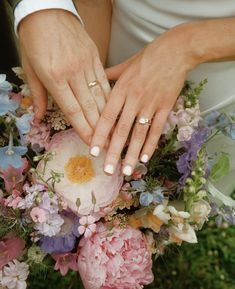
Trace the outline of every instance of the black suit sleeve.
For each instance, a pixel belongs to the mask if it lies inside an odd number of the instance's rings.
[[[19,3],[23,0],[7,0],[8,2],[11,6],[14,11],[15,8],[18,4]]]

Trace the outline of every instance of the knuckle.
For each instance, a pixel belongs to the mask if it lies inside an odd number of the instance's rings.
[[[129,132],[129,125],[126,123],[121,122],[119,123],[118,123],[116,128],[115,133],[118,137],[125,138],[128,136]]]
[[[116,119],[116,117],[114,115],[111,111],[104,111],[102,115],[103,116],[101,116],[104,121],[114,123]]]
[[[84,102],[83,107],[84,111],[87,112],[94,112],[96,109],[96,104],[92,99],[88,99]]]
[[[154,150],[157,148],[158,141],[158,137],[157,135],[155,136],[149,137],[147,144],[149,149]]]
[[[135,140],[139,141],[143,141],[145,137],[146,133],[145,129],[143,129],[145,128],[141,126],[137,126],[133,133],[133,136]]]
[[[64,108],[65,114],[66,114],[71,117],[73,117],[73,116],[81,113],[82,112],[80,107],[76,106],[68,106]]]
[[[110,150],[108,153],[108,158],[111,160],[118,160],[120,156],[120,154],[116,151],[114,150]]]

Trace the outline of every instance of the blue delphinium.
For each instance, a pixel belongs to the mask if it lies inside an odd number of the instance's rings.
[[[4,74],[0,74],[0,95],[5,94],[12,90],[12,85],[7,81],[6,80],[6,75]]]
[[[12,100],[11,100],[7,94],[6,95],[0,94],[0,116],[2,116],[9,112],[16,112],[14,111],[18,108],[19,104]]]
[[[14,146],[8,145],[10,146],[7,146],[0,148],[0,168],[4,170],[8,168],[10,165],[15,168],[19,168],[23,165],[22,156],[26,154],[27,150],[27,147],[21,146]]]
[[[33,117],[32,114],[25,114],[20,117],[16,117],[15,119],[16,121],[16,125],[21,136],[22,135],[29,133],[31,127],[30,125],[30,121],[31,121]]]

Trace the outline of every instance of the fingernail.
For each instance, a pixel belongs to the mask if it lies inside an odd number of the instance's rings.
[[[124,167],[123,170],[123,174],[127,176],[131,176],[132,174],[132,167],[129,165],[128,165]]]
[[[114,172],[114,166],[110,164],[109,164],[105,166],[104,171],[108,174],[113,174]]]
[[[142,155],[141,160],[141,162],[146,163],[149,161],[149,158],[147,154],[143,154],[145,155]]]
[[[97,157],[100,155],[100,148],[97,146],[95,146],[91,148],[90,153],[92,156]]]

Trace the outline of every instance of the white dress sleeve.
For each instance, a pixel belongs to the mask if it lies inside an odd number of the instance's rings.
[[[30,14],[31,14],[37,11],[49,9],[61,9],[69,11],[77,17],[83,25],[84,25],[82,20],[75,7],[72,0],[42,0],[38,1],[32,0],[22,0],[16,7],[14,12],[15,20],[14,27],[15,25],[15,31],[17,35],[17,32],[18,26],[21,21],[24,18]]]

